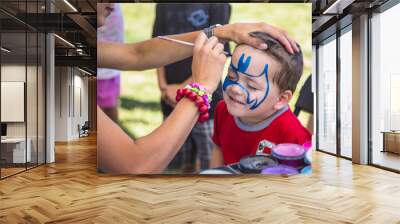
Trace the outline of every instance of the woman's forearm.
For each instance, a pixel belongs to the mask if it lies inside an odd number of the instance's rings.
[[[176,154],[186,139],[198,118],[198,110],[194,103],[184,97],[176,106],[172,113],[168,117],[161,126],[148,135],[136,140],[138,147],[145,150],[147,155],[142,159],[147,161],[144,166],[145,172],[143,173],[159,173],[163,171]]]
[[[150,40],[131,44],[104,43],[98,42],[97,67],[102,68],[113,68],[123,70],[142,70],[160,67],[187,58],[193,54],[193,47],[178,44],[170,41],[154,38]],[[267,45],[262,40],[248,36],[251,31],[261,31],[267,33],[279,41],[284,45],[288,52],[292,53],[299,50],[294,40],[288,37],[287,32],[278,28],[265,23],[237,23],[235,24],[229,24],[215,28],[215,36],[222,40],[230,40],[239,44],[244,43],[260,49],[266,49]],[[172,38],[189,42],[193,42],[201,31],[169,36]]]
[[[193,55],[193,47],[180,44],[166,40],[155,38],[149,40],[137,43],[126,44],[114,43],[104,43],[98,42],[98,55],[97,59],[99,69],[100,67],[113,68],[123,70],[145,70],[164,66],[184,59]],[[171,35],[168,37],[175,39],[193,43],[201,31],[196,31],[187,33],[175,35]],[[218,28],[218,32],[214,34],[221,39],[229,39],[233,26],[228,24]]]
[[[137,43],[127,44],[98,42],[98,67],[113,68],[123,70],[145,70],[164,66],[184,59],[193,55],[193,47],[183,45],[169,41],[156,38]],[[193,43],[200,31],[182,34],[169,36],[173,38]]]
[[[163,122],[161,126],[148,135],[134,141],[116,124],[109,119],[99,108],[98,111],[98,159],[98,167],[112,173],[133,174],[137,174],[158,173],[162,172],[178,151],[192,129],[198,118],[198,110],[194,103],[184,97],[177,105],[174,110],[167,119]]]

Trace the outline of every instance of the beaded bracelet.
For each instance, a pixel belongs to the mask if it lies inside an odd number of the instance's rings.
[[[202,123],[203,122],[209,119],[209,112],[208,112],[211,106],[210,104],[212,99],[211,95],[207,94],[205,88],[201,85],[198,83],[192,83],[187,85],[183,88],[177,90],[177,94],[176,99],[177,102],[181,100],[184,96],[188,98],[195,103],[195,104],[198,108],[200,115],[198,121]]]

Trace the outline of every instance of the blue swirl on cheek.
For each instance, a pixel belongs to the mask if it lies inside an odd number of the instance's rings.
[[[264,95],[260,101],[259,103],[257,97],[252,100],[250,98],[250,92],[242,85],[239,82],[232,80],[227,76],[226,77],[223,84],[223,91],[226,91],[227,87],[231,85],[235,85],[239,86],[246,95],[246,104],[250,105],[250,110],[254,110],[255,109],[266,99],[269,94],[269,87],[268,68],[268,64],[265,64],[264,69],[262,73],[256,76],[246,73],[246,71],[250,64],[251,58],[251,56],[247,57],[246,61],[244,61],[244,53],[243,53],[240,58],[238,62],[238,68],[236,68],[231,62],[230,69],[232,69],[233,70],[237,81],[239,76],[238,72],[239,72],[247,76],[257,78],[262,76],[265,75],[266,86],[266,90]]]
[[[231,85],[235,85],[239,86],[246,95],[246,103],[249,104],[250,100],[250,94],[248,90],[242,85],[239,82],[231,80],[227,75],[226,77],[223,84],[223,91],[225,92],[227,87]]]

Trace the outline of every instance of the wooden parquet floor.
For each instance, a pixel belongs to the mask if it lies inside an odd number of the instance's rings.
[[[309,176],[298,175],[290,177],[274,176],[211,177],[153,176],[114,176],[96,173],[96,137],[91,137],[67,144],[56,144],[56,163],[42,166],[0,181],[0,223],[216,223],[220,224],[233,223],[369,223],[377,224],[400,223],[400,175],[368,166],[353,165],[351,162],[318,152],[314,153],[314,173]]]

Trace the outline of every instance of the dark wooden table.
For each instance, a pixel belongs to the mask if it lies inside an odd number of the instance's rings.
[[[384,131],[380,132],[383,134],[383,148],[382,152],[390,152],[398,154],[400,154],[400,131]]]

